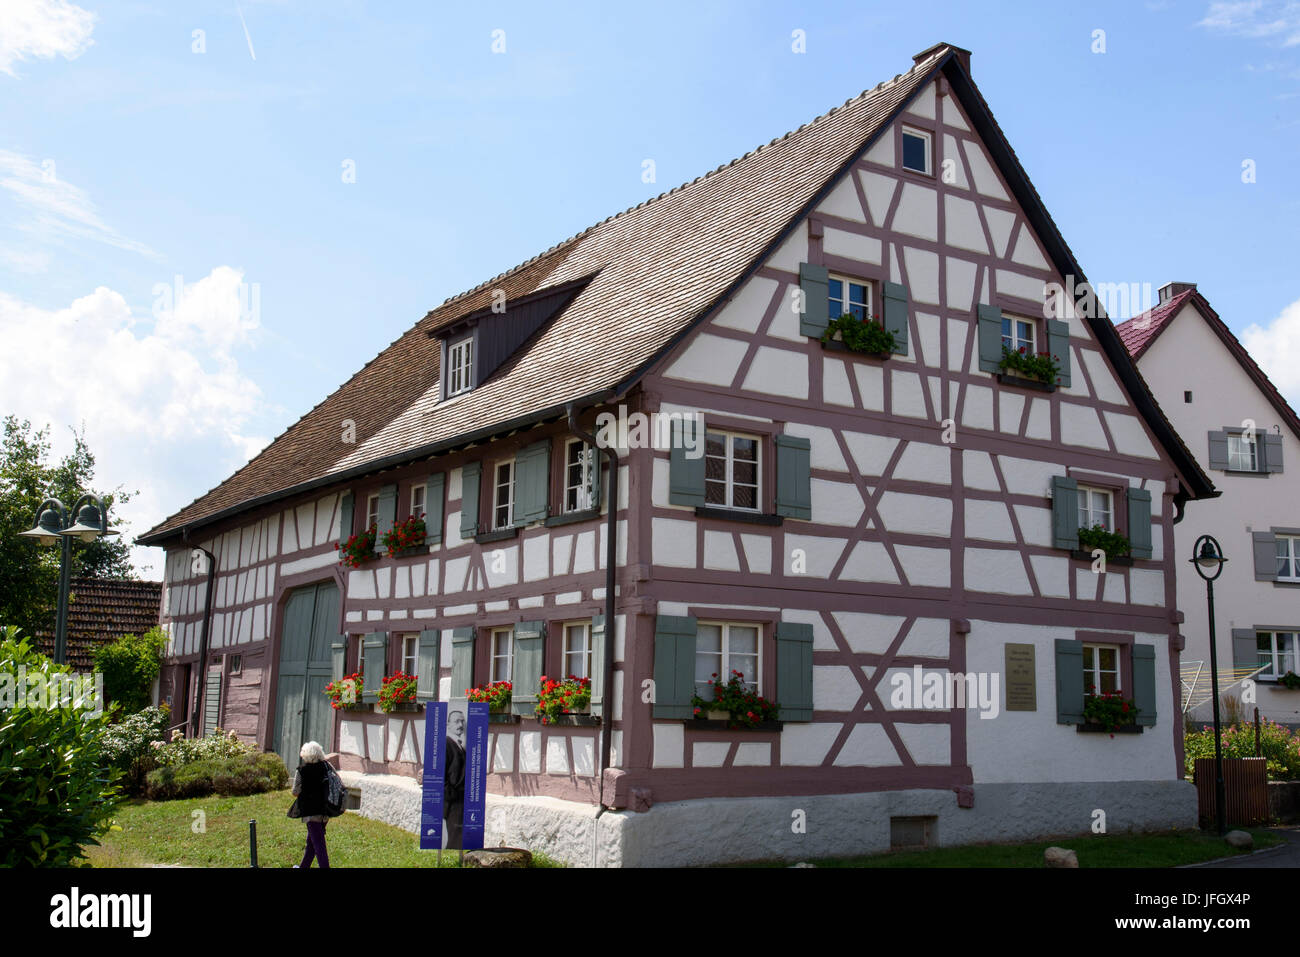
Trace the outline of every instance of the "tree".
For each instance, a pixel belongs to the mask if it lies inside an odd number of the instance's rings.
[[[8,415],[3,421],[3,438],[0,442],[0,622],[21,627],[28,635],[53,628],[57,609],[60,547],[46,548],[18,535],[32,527],[42,500],[51,496],[58,498],[70,509],[82,494],[98,493],[110,511],[110,524],[120,525],[113,517],[113,504],[129,502],[131,494],[120,488],[109,494],[93,488],[95,459],[82,434],[74,430],[74,449],[60,462],[52,464],[48,427],[34,432],[30,422]],[[130,547],[126,535],[97,539],[93,544],[73,544],[70,573],[74,577],[135,578],[129,557]]]
[[[100,646],[94,653],[94,669],[104,675],[104,690],[109,702],[120,706],[120,713],[124,716],[144,709],[150,702],[153,683],[159,676],[162,652],[169,638],[162,629],[155,627],[141,636],[126,634],[109,644]]]

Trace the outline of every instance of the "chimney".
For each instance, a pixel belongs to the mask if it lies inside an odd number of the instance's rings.
[[[1193,291],[1197,288],[1195,283],[1179,282],[1170,282],[1160,288],[1158,292],[1159,303],[1162,304],[1171,300],[1182,293],[1189,291]]]
[[[952,51],[969,77],[971,68],[970,64],[971,52],[949,43],[941,42],[914,55],[914,64],[918,64],[937,52],[944,50]]]

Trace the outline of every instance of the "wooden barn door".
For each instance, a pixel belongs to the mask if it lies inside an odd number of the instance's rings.
[[[331,711],[329,700],[323,692],[332,675],[331,644],[339,638],[336,631],[339,608],[339,591],[333,582],[299,588],[290,595],[283,619],[277,689],[275,736],[276,749],[291,770],[299,764],[298,752],[304,742],[316,739],[327,751],[330,745]]]

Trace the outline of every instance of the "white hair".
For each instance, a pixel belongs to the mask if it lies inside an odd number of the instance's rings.
[[[310,741],[303,745],[300,751],[300,758],[303,763],[312,763],[323,762],[326,758],[322,747],[318,742]]]

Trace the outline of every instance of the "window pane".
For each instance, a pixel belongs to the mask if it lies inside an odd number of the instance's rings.
[[[1117,670],[1116,653],[1116,649],[1107,647],[1103,647],[1098,649],[1099,664],[1102,671],[1109,671],[1113,672]]]
[[[1026,345],[1032,349],[1033,339],[1033,327],[1031,323],[1021,321],[1017,321],[1018,333],[1018,337],[1022,344]]]
[[[1092,671],[1094,668],[1094,651],[1093,646],[1085,645],[1083,649],[1083,662],[1085,671]]]
[[[729,649],[732,654],[758,655],[758,629],[754,627],[731,626],[729,637]]]
[[[695,674],[697,690],[703,698],[711,698],[706,685],[714,674],[721,674],[722,667],[721,644],[721,625],[700,624],[697,629],[697,648]]]
[[[910,134],[903,133],[903,164],[905,168],[922,172],[927,171],[927,144],[924,138]]]
[[[1100,675],[1100,694],[1112,693],[1118,690],[1117,674],[1104,672]]]

